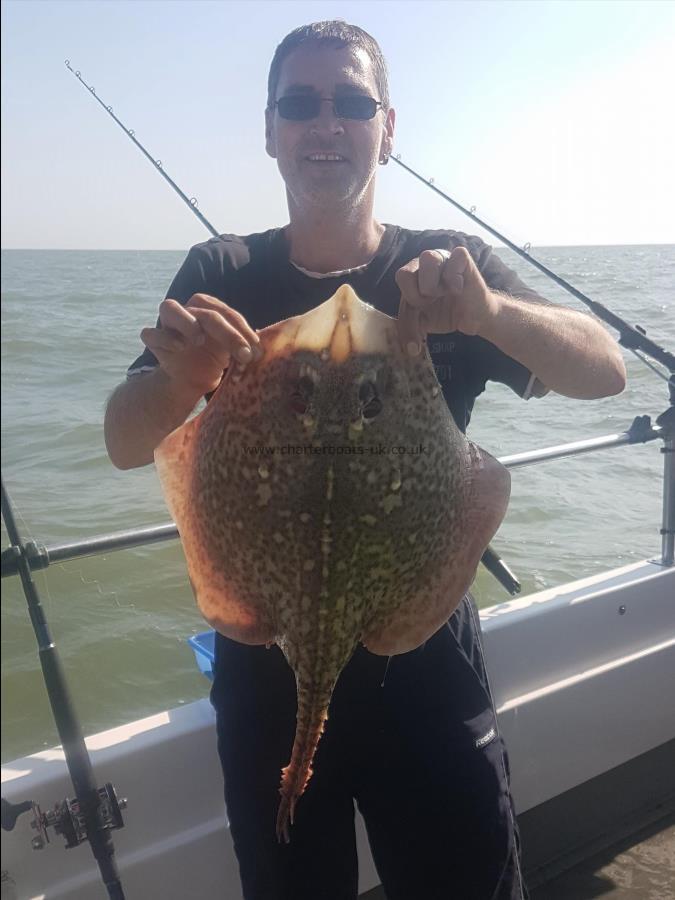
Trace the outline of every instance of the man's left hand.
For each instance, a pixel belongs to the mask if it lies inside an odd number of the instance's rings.
[[[499,307],[499,298],[491,292],[468,251],[463,247],[457,247],[452,252],[440,249],[427,250],[398,270],[395,277],[402,294],[398,318],[398,326],[401,343],[410,355],[418,355],[421,343],[429,332],[443,334],[457,331],[470,335],[480,334],[487,321],[497,314]]]

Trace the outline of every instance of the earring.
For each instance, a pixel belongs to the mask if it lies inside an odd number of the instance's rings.
[[[388,163],[389,159],[389,154],[384,153],[380,158],[379,161],[380,166],[381,165],[385,165]]]

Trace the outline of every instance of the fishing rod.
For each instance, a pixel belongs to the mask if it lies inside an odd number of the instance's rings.
[[[111,106],[106,106],[96,94],[95,88],[87,84],[83,79],[80,72],[72,69],[69,60],[65,60],[65,65],[69,70],[92,95],[103,108],[133,142],[180,197],[209,231],[213,237],[219,237],[219,233],[203,214],[198,210],[198,202],[196,198],[188,198],[187,196],[164,170],[160,159],[155,159],[136,138],[133,130],[126,127],[114,113]]]
[[[102,788],[97,788],[90,758],[67,684],[61,660],[51,635],[36,586],[32,578],[28,547],[22,540],[17,528],[12,503],[1,480],[1,512],[10,542],[10,550],[14,558],[28,605],[29,614],[38,643],[40,661],[49,700],[76,797],[56,804],[53,810],[42,812],[38,804],[30,799],[16,805],[2,799],[2,829],[9,831],[14,828],[19,814],[31,810],[33,814],[31,825],[37,833],[32,842],[33,849],[42,849],[49,841],[48,829],[53,827],[56,833],[65,836],[67,849],[88,841],[99,867],[100,873],[111,900],[124,900],[124,895],[114,856],[114,847],[110,831],[124,826],[121,811],[126,805],[126,800],[118,800],[113,786],[109,782]]]
[[[417,179],[467,216],[589,308],[600,319],[619,332],[619,343],[634,354],[657,375],[669,383],[671,403],[675,403],[675,355],[648,338],[642,326],[632,326],[622,318],[600,303],[591,299],[529,254],[530,244],[520,247],[473,213],[475,208],[468,209],[437,187],[433,178],[426,179],[401,160],[400,153],[389,157]],[[112,107],[107,105],[96,95],[95,88],[86,83],[79,72],[72,69],[70,61],[65,60],[66,67],[94,97],[97,101],[154,166],[215,238],[220,234],[198,209],[196,198],[189,199],[162,167],[161,160],[155,160],[137,139],[133,130],[127,128],[113,112]],[[665,376],[643,357],[642,352],[668,369],[670,377]]]

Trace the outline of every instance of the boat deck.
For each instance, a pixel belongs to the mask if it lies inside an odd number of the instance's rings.
[[[557,877],[530,891],[530,900],[629,900],[675,900],[675,815],[671,814],[641,831],[580,863]],[[379,887],[362,895],[361,900],[387,900],[383,890]]]
[[[670,815],[649,827],[578,864],[558,877],[531,891],[531,900],[592,900],[597,897],[606,900],[675,900],[675,815]]]

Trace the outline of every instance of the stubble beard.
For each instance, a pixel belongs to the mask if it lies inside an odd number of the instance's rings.
[[[318,212],[324,214],[333,211],[337,214],[348,212],[360,207],[373,187],[373,183],[377,168],[377,159],[371,163],[366,179],[356,183],[352,172],[348,171],[344,173],[344,180],[303,177],[297,169],[286,177],[281,173],[285,182],[288,201],[297,211]]]

